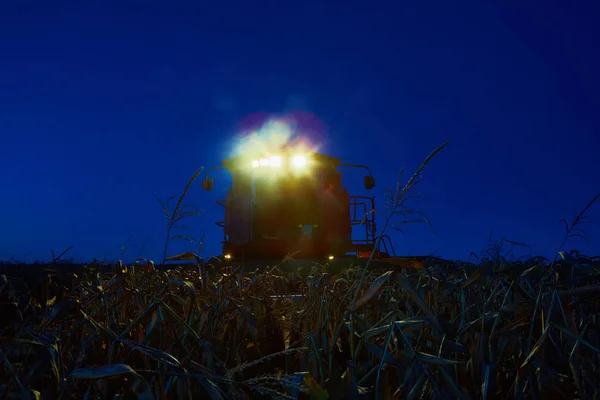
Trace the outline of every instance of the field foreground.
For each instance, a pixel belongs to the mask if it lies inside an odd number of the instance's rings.
[[[166,269],[120,267],[36,266],[0,265],[0,398],[41,399],[201,399],[260,398],[303,399],[522,398],[526,399],[595,398],[600,394],[600,327],[599,323],[600,257],[588,258],[572,253],[553,263],[541,258],[509,263],[484,259],[479,265],[438,260],[410,268],[392,268],[387,271],[346,270],[338,274],[328,273],[326,267],[317,266],[303,276],[285,273],[276,267],[259,272],[182,267]]]

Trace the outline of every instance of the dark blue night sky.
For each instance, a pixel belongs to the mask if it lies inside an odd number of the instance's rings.
[[[432,149],[449,139],[453,141],[427,168],[417,192],[430,199],[411,203],[430,218],[436,236],[424,225],[407,226],[404,233],[392,235],[398,254],[431,254],[462,260],[486,246],[492,228],[495,239],[506,237],[532,246],[519,251],[552,257],[565,233],[559,218],[571,219],[600,189],[600,55],[599,2],[510,1],[348,2],[225,1],[221,2],[88,1],[78,2],[4,1],[0,6],[0,259],[49,259],[50,253],[74,244],[72,256],[83,259],[121,258],[119,247],[132,237],[126,259],[136,257],[144,241],[143,256],[159,260],[165,235],[164,217],[153,192],[164,198],[178,195],[196,168],[217,165],[233,151],[242,121],[258,113],[280,114],[301,111],[321,121],[322,151],[352,163],[369,164],[376,178],[380,205],[386,188],[394,186],[398,170],[404,167],[406,180]],[[206,234],[205,256],[220,252],[221,231],[213,223],[222,219],[222,210],[214,202],[226,192],[228,176],[217,174],[213,193],[203,192],[199,180],[187,198],[207,211],[193,223],[193,235]],[[589,254],[600,254],[600,231],[595,223],[586,227],[593,241],[574,240],[567,244]],[[360,195],[362,172],[346,175],[347,188]],[[195,248],[183,242],[174,244],[171,253]],[[600,216],[599,204],[589,214]]]

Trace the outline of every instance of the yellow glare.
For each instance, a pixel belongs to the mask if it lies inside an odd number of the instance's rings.
[[[229,254],[225,254],[225,259],[231,259],[231,255]]]
[[[333,260],[334,258],[333,254],[332,256],[331,254],[328,258],[329,260]]]
[[[307,162],[307,160],[305,156],[303,155],[297,155],[292,158],[292,163],[293,167],[298,168],[302,168],[306,166]]]

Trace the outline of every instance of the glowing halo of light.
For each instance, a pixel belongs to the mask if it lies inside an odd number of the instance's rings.
[[[269,157],[284,149],[298,149],[311,152],[317,152],[323,143],[324,125],[317,117],[307,112],[298,111],[282,115],[277,115],[266,113],[255,113],[248,116],[241,121],[238,126],[239,130],[234,140],[234,149],[229,156],[233,156],[251,153],[257,154],[261,157]]]

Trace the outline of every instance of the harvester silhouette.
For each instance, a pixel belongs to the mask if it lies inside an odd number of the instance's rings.
[[[288,148],[277,152],[264,154],[250,153],[225,159],[221,165],[208,169],[202,184],[203,189],[209,191],[213,189],[215,179],[208,175],[216,169],[225,169],[231,174],[232,182],[225,199],[216,202],[224,208],[224,220],[215,223],[223,229],[222,254],[220,258],[223,263],[239,263],[261,265],[280,262],[293,256],[294,264],[315,263],[364,265],[373,253],[370,266],[383,263],[407,266],[413,265],[416,260],[396,257],[391,240],[386,234],[380,238],[376,234],[375,205],[375,196],[350,195],[342,182],[341,167],[359,168],[367,171],[363,184],[365,190],[372,190],[375,186],[375,180],[368,166],[342,163],[340,159],[315,152]]]

